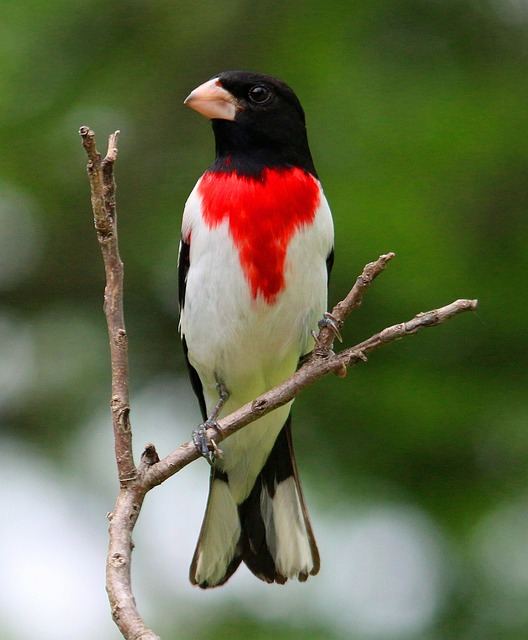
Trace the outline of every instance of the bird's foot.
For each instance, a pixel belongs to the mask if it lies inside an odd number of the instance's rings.
[[[192,438],[195,446],[201,456],[205,458],[212,467],[213,467],[215,459],[222,459],[222,452],[213,438],[208,440],[207,435],[207,429],[212,428],[220,432],[220,427],[215,420],[208,419],[192,432]]]
[[[325,312],[322,319],[319,320],[318,324],[319,332],[325,327],[329,328],[335,337],[341,342],[343,341],[340,331],[339,327],[339,323],[337,319],[329,312]],[[316,344],[316,348],[326,352],[326,351],[330,352],[332,350],[327,345],[323,344],[317,332],[312,330],[311,334]]]
[[[329,345],[320,338],[320,331],[326,326],[341,343],[343,340],[340,332],[339,321],[331,313],[325,312],[322,319],[318,323],[319,333],[312,331],[312,336],[316,344],[316,345],[312,353],[317,356],[327,358],[335,355],[332,349],[332,344]],[[343,363],[335,372],[338,377],[345,377],[347,372],[346,366]]]
[[[195,446],[200,454],[208,461],[211,466],[214,464],[214,459],[222,459],[222,452],[213,439],[208,440],[206,433],[207,428],[213,428],[218,431],[222,430],[216,421],[225,403],[229,397],[229,393],[226,387],[215,373],[216,387],[219,399],[208,419],[195,430],[192,435]]]
[[[319,320],[318,325],[319,331],[324,327],[328,327],[339,341],[340,342],[344,342],[340,332],[339,321],[329,312],[325,312],[322,319]]]

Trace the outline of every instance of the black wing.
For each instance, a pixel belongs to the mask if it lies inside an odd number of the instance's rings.
[[[178,294],[180,314],[184,307],[187,277],[190,264],[190,244],[186,242],[181,238],[178,266]],[[182,333],[182,342],[183,350],[188,369],[190,379],[193,390],[197,397],[204,422],[207,418],[207,411],[204,397],[202,384],[198,374],[194,367],[190,364],[188,356],[188,349],[184,335]]]
[[[326,259],[327,273],[328,283],[329,285],[330,277],[331,273],[334,262],[334,247],[332,247],[332,248]]]

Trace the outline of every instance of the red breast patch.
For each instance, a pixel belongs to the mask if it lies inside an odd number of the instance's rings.
[[[203,217],[209,228],[214,228],[227,219],[231,236],[238,251],[241,265],[254,300],[260,295],[271,305],[284,286],[284,269],[287,247],[296,230],[313,221],[320,199],[319,185],[314,177],[299,168],[288,169],[265,169],[259,178],[238,175],[234,172],[224,173],[206,172],[202,178],[198,190],[202,199]]]

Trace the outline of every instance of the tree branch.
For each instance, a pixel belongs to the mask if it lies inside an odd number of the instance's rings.
[[[422,329],[439,325],[460,313],[475,310],[478,304],[477,300],[460,299],[446,306],[417,315],[409,321],[388,327],[364,341],[337,354],[330,351],[325,354],[319,353],[319,347],[312,352],[312,358],[290,377],[285,381],[234,412],[218,421],[218,429],[212,427],[207,430],[207,436],[217,443],[264,415],[289,402],[304,389],[330,373],[335,373],[342,377],[343,367],[350,367],[367,360],[366,354],[404,337],[415,334]],[[155,465],[143,470],[142,481],[147,483],[149,489],[165,480],[199,457],[193,442],[189,441]],[[359,305],[348,306],[345,301],[352,297],[352,289],[350,294],[333,309],[332,316],[338,308],[351,310]],[[366,269],[377,263],[386,263],[387,254],[374,263],[370,263]]]
[[[120,484],[120,491],[114,511],[109,517],[109,546],[107,560],[107,587],[113,618],[126,640],[160,640],[138,614],[131,586],[130,574],[133,530],[147,492],[167,479],[199,456],[192,439],[160,461],[153,444],[147,445],[138,468],[134,465],[132,449],[132,435],[129,418],[128,375],[128,346],[123,314],[123,268],[118,249],[113,168],[116,157],[118,131],[110,136],[107,156],[102,160],[95,147],[94,134],[88,127],[81,127],[80,134],[89,159],[88,168],[95,225],[104,260],[106,276],[105,301],[104,307],[109,332],[112,373],[112,410],[116,459]],[[290,401],[309,385],[332,372],[342,377],[347,368],[366,360],[367,354],[402,337],[413,335],[424,328],[436,326],[460,313],[476,309],[477,300],[457,300],[449,305],[417,315],[410,320],[387,328],[355,346],[334,354],[331,350],[334,335],[328,327],[324,327],[319,334],[316,347],[308,359],[290,378],[218,422],[218,428],[209,428],[206,436],[218,442],[264,415]],[[390,253],[367,265],[344,300],[334,307],[332,314],[340,329],[350,312],[361,304],[366,289],[395,255]]]
[[[87,171],[89,177],[94,223],[103,258],[106,277],[104,304],[109,336],[112,378],[112,393],[111,406],[114,436],[115,454],[121,488],[113,515],[109,513],[109,543],[106,572],[107,589],[113,617],[124,638],[138,640],[154,640],[158,638],[144,623],[137,612],[132,590],[130,570],[132,543],[132,531],[138,516],[145,493],[137,483],[138,473],[133,460],[132,435],[129,413],[128,343],[124,320],[123,305],[123,291],[124,271],[118,248],[117,225],[113,168],[117,155],[118,130],[109,137],[108,151],[104,160],[96,149],[93,130],[83,125],[79,131],[88,159]]]
[[[91,199],[97,236],[102,252],[106,276],[106,284],[104,296],[104,308],[109,334],[112,377],[112,409],[116,457],[120,482],[136,477],[136,471],[132,454],[132,433],[129,421],[128,360],[128,341],[124,322],[123,303],[123,289],[124,271],[118,248],[117,223],[115,199],[115,191],[116,187],[113,175],[113,168],[117,155],[117,139],[119,135],[119,130],[109,137],[108,152],[103,160],[95,147],[94,132],[84,125],[79,131],[89,161],[87,167],[91,190]]]

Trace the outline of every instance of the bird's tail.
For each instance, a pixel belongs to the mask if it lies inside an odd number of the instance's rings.
[[[269,583],[275,582],[283,584],[289,579],[304,581],[311,575],[317,574],[320,566],[319,555],[303,497],[292,447],[290,420],[290,415],[280,432],[264,466],[257,478],[251,492],[242,504],[237,505],[229,489],[229,477],[215,468],[212,473],[209,496],[205,515],[197,546],[190,569],[190,582],[204,589],[224,584],[243,561],[257,577]]]

